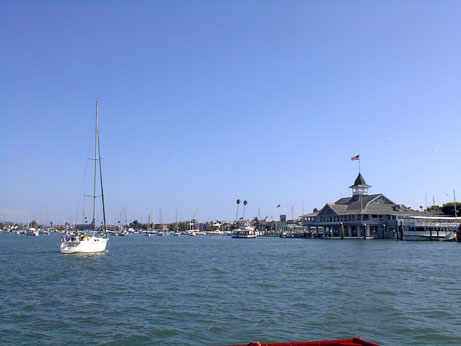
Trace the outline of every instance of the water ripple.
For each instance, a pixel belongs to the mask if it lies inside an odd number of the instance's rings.
[[[254,340],[265,342],[343,338],[358,336],[386,345],[461,345],[461,318],[458,313],[461,302],[461,266],[448,266],[459,253],[459,244],[395,242],[391,241],[336,241],[289,239],[257,239],[253,241],[237,241],[227,237],[136,237],[110,238],[109,251],[96,255],[63,256],[57,250],[60,237],[53,235],[39,238],[2,234],[0,241],[0,298],[4,304],[0,310],[0,341],[9,345],[75,344],[98,345],[208,345],[244,343]]]

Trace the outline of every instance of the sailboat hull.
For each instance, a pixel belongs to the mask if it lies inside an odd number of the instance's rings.
[[[60,250],[62,254],[85,253],[90,253],[103,252],[106,248],[108,238],[92,237],[87,240],[69,241],[63,241],[60,246]]]

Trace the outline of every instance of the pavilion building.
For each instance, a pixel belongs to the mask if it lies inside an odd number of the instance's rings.
[[[366,239],[384,239],[431,240],[442,239],[450,229],[458,226],[459,219],[452,217],[417,211],[403,205],[397,204],[382,194],[367,194],[371,185],[367,184],[360,172],[351,187],[353,196],[342,198],[333,203],[327,203],[319,211],[302,216],[302,220],[310,235],[314,237],[349,239],[355,238]]]

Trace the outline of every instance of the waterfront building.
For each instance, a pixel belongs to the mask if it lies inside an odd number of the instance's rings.
[[[309,236],[316,237],[350,239],[354,238],[367,239],[381,239],[434,240],[444,238],[447,231],[459,225],[459,219],[442,215],[417,211],[400,204],[395,203],[383,194],[375,194],[369,195],[368,191],[371,186],[367,184],[360,172],[351,187],[353,196],[341,198],[335,202],[326,204],[318,211],[302,216],[303,225],[307,228]]]

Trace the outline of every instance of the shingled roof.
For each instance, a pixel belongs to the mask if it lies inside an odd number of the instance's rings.
[[[355,196],[342,198],[333,203],[327,203],[317,214],[321,215],[329,209],[333,210],[338,215],[350,215],[363,213],[366,214],[394,214],[392,215],[401,214],[414,214],[416,211],[401,205],[396,204],[388,198],[382,194],[373,194],[375,195]]]
[[[371,185],[366,184],[366,182],[360,172],[355,180],[353,185],[348,188],[361,187],[371,187]]]

